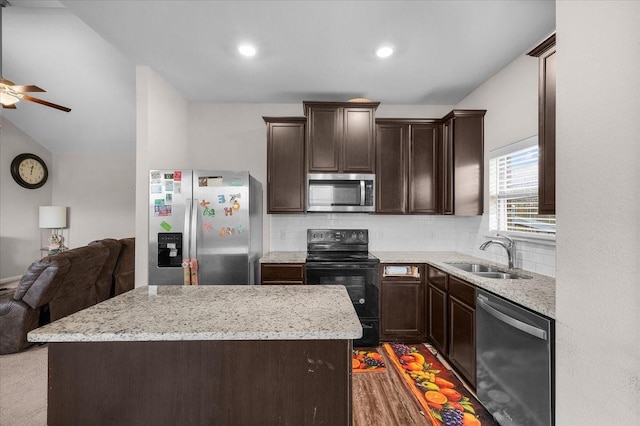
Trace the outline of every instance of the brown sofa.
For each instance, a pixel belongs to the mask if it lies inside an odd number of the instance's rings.
[[[31,265],[21,279],[15,291],[0,296],[0,354],[17,352],[32,345],[25,339],[28,332],[40,326],[71,314],[134,288],[134,263],[135,241],[133,237],[119,240],[107,239],[95,241],[85,246],[69,250],[45,257]]]

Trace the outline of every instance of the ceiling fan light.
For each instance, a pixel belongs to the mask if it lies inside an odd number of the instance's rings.
[[[9,93],[7,93],[3,91],[4,92],[0,92],[0,104],[5,105],[3,106],[8,106],[16,104],[20,99],[19,97]]]

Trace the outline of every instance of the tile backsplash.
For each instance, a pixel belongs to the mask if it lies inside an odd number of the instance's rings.
[[[269,215],[271,231],[270,236],[270,251],[306,251],[306,229],[342,229],[369,229],[369,251],[456,251],[506,265],[507,257],[505,250],[501,247],[494,245],[483,251],[479,250],[480,244],[488,239],[488,215],[468,217],[413,215],[402,216],[396,215],[340,214],[309,214],[305,215]],[[533,242],[516,240],[516,246],[514,263],[516,267],[548,276],[555,277],[555,244],[546,242]]]

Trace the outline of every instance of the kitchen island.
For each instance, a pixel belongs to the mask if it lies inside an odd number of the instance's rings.
[[[345,288],[339,286],[150,286],[138,288],[30,332],[27,338],[33,342],[49,342],[48,425],[92,424],[217,425],[252,425],[256,424],[307,425],[320,424],[351,425],[351,341],[362,336],[361,326]]]

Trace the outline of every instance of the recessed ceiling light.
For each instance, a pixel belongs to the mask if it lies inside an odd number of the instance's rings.
[[[391,46],[385,45],[381,46],[376,49],[376,55],[380,58],[386,58],[392,55],[393,53],[393,49]]]
[[[243,56],[250,57],[254,56],[257,52],[255,47],[253,45],[249,44],[243,44],[239,45],[238,50]]]

